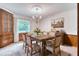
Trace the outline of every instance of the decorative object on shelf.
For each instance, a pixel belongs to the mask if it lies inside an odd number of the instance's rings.
[[[64,17],[59,17],[61,18],[54,19],[51,24],[51,27],[56,28],[63,28],[64,26]]]

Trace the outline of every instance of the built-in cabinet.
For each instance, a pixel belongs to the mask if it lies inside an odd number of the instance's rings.
[[[14,42],[14,32],[13,28],[14,28],[13,24],[14,24],[13,18],[13,14],[10,13],[2,9],[0,9],[0,48],[5,46],[13,42]]]

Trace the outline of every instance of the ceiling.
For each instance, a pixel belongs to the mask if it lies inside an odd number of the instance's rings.
[[[44,18],[49,17],[50,16],[64,11],[74,9],[72,8],[76,8],[76,4],[74,3],[0,3],[0,8],[4,8],[9,10],[14,13],[18,15],[24,16],[31,17],[35,15],[33,11],[32,12],[33,7],[37,5],[38,6],[42,9],[41,13],[38,15],[41,15],[43,19]]]

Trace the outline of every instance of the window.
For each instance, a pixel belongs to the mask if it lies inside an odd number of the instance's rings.
[[[18,22],[18,30],[19,34],[21,32],[30,32],[30,22],[27,20],[19,19]]]

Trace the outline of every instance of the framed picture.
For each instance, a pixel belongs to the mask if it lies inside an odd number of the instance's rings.
[[[51,27],[56,28],[64,28],[64,17],[59,17],[61,18],[54,19],[51,23]]]

